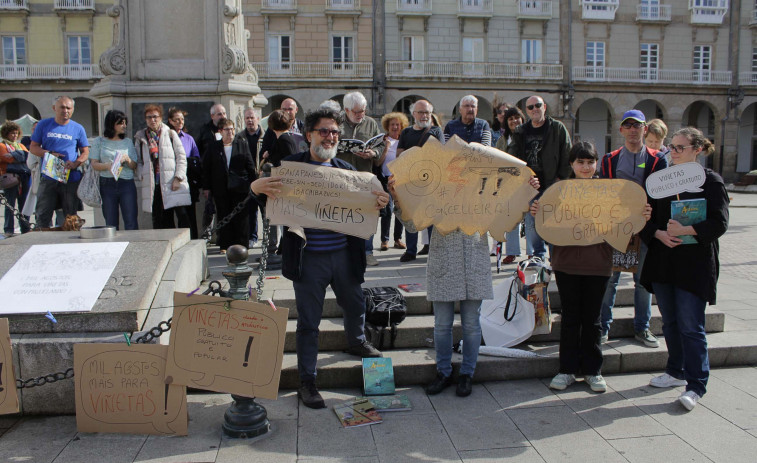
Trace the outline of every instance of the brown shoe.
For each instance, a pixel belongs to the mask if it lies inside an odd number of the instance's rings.
[[[511,255],[507,255],[502,261],[502,264],[510,264],[514,262],[516,257],[516,256]]]
[[[394,244],[394,248],[397,249],[406,249],[406,245],[400,240],[395,240]]]
[[[388,241],[382,241],[380,248],[380,251],[387,251],[389,248]]]

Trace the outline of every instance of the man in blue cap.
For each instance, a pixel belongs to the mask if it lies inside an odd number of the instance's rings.
[[[600,178],[618,178],[633,181],[640,185],[644,188],[647,177],[652,173],[667,167],[667,161],[658,151],[644,146],[644,138],[647,131],[645,115],[640,111],[635,109],[624,112],[619,130],[625,141],[624,146],[605,155],[602,160],[600,168]],[[635,339],[648,347],[659,348],[659,342],[649,329],[649,323],[651,316],[651,295],[639,283],[640,272],[647,252],[647,246],[641,241],[638,270],[633,275],[635,285],[634,296],[634,306],[635,310],[634,323]],[[612,308],[614,304],[620,272],[613,272],[607,287],[601,310],[601,323],[602,333],[601,342],[607,342],[610,325],[612,321]]]

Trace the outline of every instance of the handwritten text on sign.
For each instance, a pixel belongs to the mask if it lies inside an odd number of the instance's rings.
[[[16,413],[19,411],[19,402],[16,387],[12,356],[8,318],[0,318],[0,415]]]
[[[245,301],[236,301],[209,296],[174,293],[174,310],[170,340],[166,382],[185,385],[197,388],[246,396],[276,399],[278,390],[283,353],[288,309],[280,308],[274,311],[269,305]]]
[[[505,233],[513,229],[522,219],[529,206],[529,202],[538,192],[528,184],[533,173],[524,162],[499,150],[475,143],[469,144],[454,135],[444,146],[432,136],[422,147],[415,147],[406,151],[388,166],[395,179],[396,198],[401,207],[403,219],[412,221],[418,230],[434,225],[440,233],[445,234],[459,229],[468,234],[491,232],[493,238],[504,241]]]
[[[546,241],[552,244],[567,246],[584,246],[606,242],[619,251],[624,252],[632,235],[639,232],[646,223],[643,213],[646,202],[646,193],[637,183],[619,179],[572,179],[558,182],[548,188],[539,200],[539,210],[535,218],[537,232]]]
[[[657,199],[673,196],[686,192],[690,192],[694,193],[703,191],[700,187],[704,184],[706,175],[703,167],[698,162],[690,162],[673,166],[650,174],[646,181],[646,189],[650,197]]]
[[[186,387],[165,384],[165,370],[168,347],[156,344],[126,346],[122,343],[103,343],[99,344],[74,344],[74,356],[77,430],[83,432],[145,433],[159,435],[186,435],[188,422],[186,396]]]
[[[282,162],[281,166],[272,170],[272,175],[282,177],[283,189],[276,199],[269,199],[265,210],[272,224],[331,230],[366,239],[375,233],[378,221],[378,212],[376,208],[376,197],[371,191],[384,191],[375,174],[358,172],[326,166],[319,166],[297,162]]]

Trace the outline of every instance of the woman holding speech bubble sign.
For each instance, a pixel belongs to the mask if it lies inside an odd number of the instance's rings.
[[[556,390],[563,390],[576,381],[576,375],[583,374],[585,381],[594,392],[606,392],[606,383],[601,374],[603,358],[600,340],[601,333],[600,316],[603,297],[612,272],[612,247],[604,241],[603,243],[586,246],[554,246],[551,263],[553,268],[562,306],[560,340],[560,371],[552,380],[549,387]],[[569,162],[573,172],[573,178],[582,179],[595,178],[597,168],[598,156],[593,143],[582,141],[573,145],[569,153]],[[532,202],[530,213],[534,216],[539,212],[539,200]],[[649,219],[651,211],[648,204],[645,210],[645,217]]]
[[[699,192],[686,192],[670,197],[652,200],[652,217],[640,235],[650,248],[642,270],[641,282],[656,298],[663,321],[663,331],[668,350],[668,360],[665,373],[651,380],[650,385],[654,387],[686,386],[686,390],[677,400],[690,411],[705,393],[709,374],[709,363],[705,330],[705,308],[707,303],[714,304],[716,299],[716,288],[719,271],[719,238],[727,231],[729,218],[728,205],[729,201],[722,177],[709,169],[705,169],[706,179]],[[698,154],[710,155],[714,150],[713,144],[696,128],[689,127],[676,131],[669,146],[673,165],[695,162]],[[706,201],[703,219],[690,225],[683,225],[677,220],[672,219],[672,206],[677,207],[676,203],[694,205],[697,198]],[[693,244],[685,244],[685,237],[692,237]]]

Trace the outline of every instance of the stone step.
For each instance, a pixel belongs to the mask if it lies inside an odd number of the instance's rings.
[[[550,377],[557,373],[559,368],[558,343],[554,342],[535,343],[527,342],[517,348],[545,356],[537,358],[506,358],[479,355],[474,382],[516,379]],[[623,338],[611,340],[603,346],[604,362],[602,369],[603,375],[645,371],[664,371],[667,359],[667,350],[663,337],[659,348],[647,348],[631,340]],[[711,367],[757,364],[757,338],[750,331],[708,333],[709,360]],[[383,352],[385,356],[392,358],[396,386],[427,384],[436,376],[434,348],[422,347]],[[319,353],[317,386],[321,388],[362,387],[361,359],[336,351]],[[299,386],[296,353],[285,353],[283,362],[280,389],[293,389]],[[460,354],[453,354],[453,368],[456,375],[462,358]]]
[[[427,301],[425,291],[409,293],[400,290],[406,301],[408,314],[413,315],[429,314],[433,312],[431,302]],[[634,287],[631,278],[620,280],[617,293],[615,307],[633,306],[633,299]],[[277,306],[289,308],[289,319],[297,319],[296,303],[294,297],[294,290],[277,290],[274,300]],[[324,304],[322,318],[334,318],[342,316],[342,311],[337,304],[335,296],[332,290],[328,287]],[[549,285],[549,299],[553,311],[559,312],[561,305],[556,285],[554,279]],[[389,285],[378,281],[370,281],[362,286],[367,287],[378,287]]]
[[[395,348],[402,349],[433,346],[433,334],[434,318],[432,314],[408,316],[398,327]],[[343,318],[323,318],[320,325],[319,344],[321,351],[341,351],[347,349],[347,344],[343,328]],[[610,334],[612,339],[634,337],[633,323],[634,311],[633,307],[618,307],[613,310],[614,319]],[[707,332],[723,332],[725,323],[725,314],[714,308],[706,310],[705,328]],[[542,342],[559,341],[561,318],[559,314],[552,313],[552,330],[550,334],[532,336],[528,342]],[[285,343],[285,352],[295,352],[296,348],[295,334],[296,330],[296,320],[289,320],[287,326],[287,333]],[[655,335],[662,336],[662,321],[656,306],[653,306],[650,328]],[[453,326],[453,338],[457,340],[462,337],[462,329],[458,318]],[[384,346],[389,346],[390,331],[386,329]],[[371,340],[375,345],[378,341]]]

